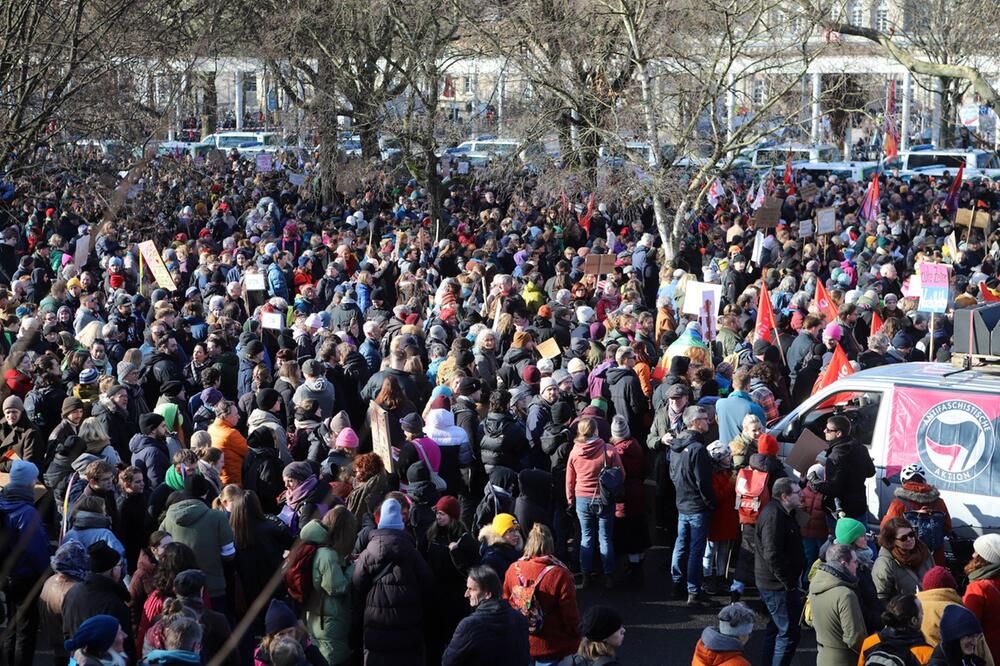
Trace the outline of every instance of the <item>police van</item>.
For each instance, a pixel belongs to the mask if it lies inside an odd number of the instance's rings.
[[[965,369],[942,363],[902,363],[869,369],[847,376],[818,391],[792,411],[769,426],[768,431],[779,440],[786,463],[797,462],[805,452],[814,461],[813,454],[825,448],[823,429],[829,416],[842,413],[853,422],[853,436],[868,449],[876,467],[876,476],[866,481],[870,524],[877,527],[893,498],[901,468],[918,461],[928,471],[926,482],[938,488],[949,510],[958,536],[964,539],[985,532],[1000,532],[1000,367]],[[801,474],[804,465],[795,465]]]

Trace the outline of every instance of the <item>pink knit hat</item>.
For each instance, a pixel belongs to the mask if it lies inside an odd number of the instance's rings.
[[[351,427],[346,427],[341,430],[336,439],[336,448],[355,449],[359,447],[359,437]]]
[[[835,323],[829,323],[825,328],[823,332],[823,336],[839,341],[842,337],[843,332],[841,326]]]

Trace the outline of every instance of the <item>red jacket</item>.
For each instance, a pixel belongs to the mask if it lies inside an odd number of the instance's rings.
[[[828,528],[826,522],[826,515],[823,505],[824,494],[816,492],[807,486],[803,489],[802,498],[802,508],[808,516],[808,520],[805,525],[800,528],[802,538],[825,539],[828,535]]]
[[[980,621],[988,647],[992,655],[1000,655],[1000,578],[974,580],[970,582],[963,598],[963,603]]]
[[[880,523],[881,529],[890,518],[901,516],[907,511],[925,508],[931,511],[941,511],[944,515],[944,532],[946,536],[951,534],[953,528],[949,511],[938,490],[929,484],[914,482],[906,482],[894,492],[895,496]],[[945,566],[944,548],[938,549],[933,553],[935,564]]]
[[[572,575],[568,568],[552,556],[543,556],[530,559],[519,559],[507,569],[503,585],[503,599],[510,601],[512,590],[518,583],[518,568],[524,581],[531,582],[550,564],[556,565],[540,581],[535,590],[535,599],[542,609],[544,620],[541,630],[537,634],[529,635],[530,653],[535,660],[556,660],[576,652],[580,641],[579,627],[580,617]]]
[[[735,507],[736,496],[734,479],[731,470],[714,470],[712,474],[712,485],[716,500],[716,506],[712,514],[707,538],[711,541],[731,541],[736,539],[739,531],[739,514]]]
[[[625,472],[625,495],[624,502],[616,504],[616,517],[637,516],[643,515],[645,511],[644,502],[644,486],[646,475],[646,455],[634,437],[617,442],[613,445],[619,456]]]
[[[598,478],[605,464],[605,456],[607,465],[624,469],[618,454],[614,447],[606,444],[602,439],[598,438],[587,442],[575,442],[567,462],[565,491],[569,505],[574,506],[576,497],[591,498],[598,494]],[[626,484],[628,478],[626,473]]]

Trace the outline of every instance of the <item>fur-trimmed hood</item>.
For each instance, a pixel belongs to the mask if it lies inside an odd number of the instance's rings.
[[[932,503],[940,498],[940,491],[936,488],[926,483],[912,482],[905,482],[903,485],[895,489],[894,495],[899,498],[913,503],[922,505]]]

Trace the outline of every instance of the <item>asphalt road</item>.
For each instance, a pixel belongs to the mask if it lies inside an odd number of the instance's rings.
[[[625,641],[618,654],[620,662],[626,666],[641,666],[689,664],[702,629],[706,626],[717,626],[716,614],[729,600],[729,596],[714,597],[715,605],[689,609],[684,600],[673,600],[671,593],[670,575],[659,570],[659,566],[670,557],[670,549],[662,546],[649,549],[645,561],[645,580],[641,587],[629,586],[622,584],[611,590],[598,589],[578,591],[578,603],[582,613],[591,605],[598,603],[612,606],[622,614],[626,625]],[[758,620],[745,654],[754,666],[761,664],[761,644],[767,616],[758,598],[752,596],[744,599],[758,614]],[[801,641],[793,664],[804,666],[816,664],[815,637],[811,629],[803,628]]]

